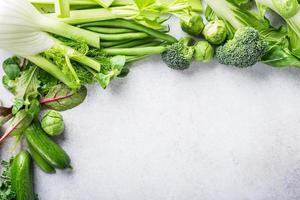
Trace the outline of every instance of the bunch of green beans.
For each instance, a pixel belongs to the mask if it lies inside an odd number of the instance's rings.
[[[91,31],[95,32],[99,34],[101,39],[101,46],[103,51],[108,55],[114,56],[115,55],[124,55],[128,57],[127,61],[129,62],[137,60],[145,57],[149,55],[159,54],[166,50],[168,44],[171,44],[177,42],[176,38],[166,33],[169,31],[165,29],[154,29],[150,28],[131,20],[119,19],[114,19],[112,20],[108,20],[89,23],[79,24],[78,27]]]

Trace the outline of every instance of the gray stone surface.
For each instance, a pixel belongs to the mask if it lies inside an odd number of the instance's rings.
[[[153,57],[133,66],[128,78],[116,80],[105,92],[97,86],[90,86],[87,99],[81,106],[63,113],[67,128],[63,138],[59,138],[59,142],[72,157],[73,172],[61,171],[54,175],[46,175],[35,168],[35,177],[36,189],[42,200],[300,200],[300,70],[291,68],[277,69],[262,64],[246,69],[239,69],[220,65],[215,62],[208,64],[195,63],[188,71],[180,72],[171,70],[164,66],[159,57]],[[5,158],[15,153],[8,142],[1,147],[1,157]],[[11,97],[4,88],[0,85],[0,97],[7,106],[11,103]],[[1,60],[5,57],[5,53],[0,53]]]

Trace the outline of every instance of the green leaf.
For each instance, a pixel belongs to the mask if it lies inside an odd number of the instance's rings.
[[[154,0],[134,0],[135,3],[140,10],[144,9],[145,8],[150,5],[154,4],[156,1]]]
[[[14,105],[13,106],[12,113],[15,114],[20,110],[21,110],[21,109],[24,105],[24,100],[21,98],[17,98],[17,96],[14,100]]]
[[[190,6],[193,11],[198,12],[202,12],[203,8],[202,5],[202,1],[200,0],[188,0]]]
[[[13,117],[12,113],[12,109],[11,107],[9,108],[0,106],[0,128]]]
[[[32,100],[30,105],[26,110],[30,115],[35,116],[37,117],[40,112],[40,104],[39,100],[35,99],[33,100]]]
[[[207,5],[205,12],[205,17],[207,21],[212,21],[216,19],[217,18],[214,12],[211,8],[211,7]]]
[[[96,2],[102,6],[102,7],[106,8],[110,7],[114,0],[93,0]]]
[[[19,66],[20,62],[19,58],[15,57],[13,57],[6,59],[3,63],[3,69],[9,79],[14,80],[19,76],[20,72],[20,68]]]
[[[106,89],[110,82],[121,73],[122,70],[126,63],[126,57],[124,56],[115,56],[110,59],[110,63],[109,66],[105,66],[103,71],[102,69],[101,72],[97,74],[96,75],[95,77],[98,82],[103,89]]]
[[[39,94],[38,89],[40,86],[40,82],[38,79],[38,68],[35,66],[30,66],[26,71],[22,72],[21,76],[15,81],[17,82],[16,89],[16,98],[18,102],[19,102],[21,98],[24,102],[24,104],[28,104],[29,103],[28,101],[32,98],[36,98]]]
[[[13,191],[11,187],[11,177],[10,172],[11,162],[13,158],[12,157],[10,161],[2,161],[1,164],[2,173],[0,177],[0,199],[3,200],[14,200],[16,199],[16,195]]]
[[[13,94],[17,93],[16,92],[15,90],[16,88],[16,82],[15,80],[11,80],[7,75],[4,75],[2,78],[2,83],[7,90],[8,90]]]
[[[47,72],[41,69],[39,69],[38,78],[40,81],[41,82],[39,90],[41,94],[42,95],[46,95],[52,87],[53,87],[58,84],[59,84],[59,80],[54,77]]]
[[[62,84],[61,84],[54,86],[45,97],[40,100],[41,105],[43,105],[49,108],[54,110],[61,111],[67,110],[73,108],[77,106],[83,102],[87,95],[87,91],[86,87],[82,86],[78,91],[70,90],[66,85]]]

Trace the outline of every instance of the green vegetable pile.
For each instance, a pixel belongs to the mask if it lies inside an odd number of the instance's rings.
[[[300,7],[297,0],[205,0],[207,6],[203,9],[201,0],[0,0],[0,48],[15,55],[3,61],[2,83],[14,96],[12,104],[8,107],[0,106],[0,128],[5,126],[4,132],[0,134],[0,143],[10,136],[15,137],[17,146],[23,139],[28,144],[8,162],[3,161],[3,171],[0,180],[0,200],[33,200],[38,198],[33,188],[31,167],[33,163],[46,173],[54,173],[58,170],[71,169],[71,160],[67,153],[52,138],[63,134],[65,127],[61,112],[76,107],[84,101],[87,95],[86,85],[95,83],[105,90],[116,79],[126,77],[130,72],[131,63],[153,55],[160,55],[163,62],[170,68],[176,70],[187,70],[193,61],[208,63],[215,57],[222,64],[243,68],[252,66],[259,61],[275,67],[300,67]],[[190,36],[178,39],[169,34],[168,19],[172,16],[179,18],[181,29]],[[270,9],[284,20],[280,27],[274,25],[265,15]]]

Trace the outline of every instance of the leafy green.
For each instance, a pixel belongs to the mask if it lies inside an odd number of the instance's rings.
[[[58,84],[52,88],[51,89],[46,96],[41,99],[40,101],[41,105],[43,105],[49,108],[54,110],[61,111],[67,110],[73,108],[77,106],[83,102],[87,95],[87,91],[86,87],[82,86],[78,91],[70,90],[66,85],[62,84]]]
[[[10,120],[9,126],[6,131],[1,137],[0,139],[0,143],[6,139],[7,137],[11,135],[16,136],[17,140],[17,142],[20,140],[23,132],[31,123],[33,119],[33,116],[25,110],[23,109],[19,111],[18,111],[16,115]]]
[[[56,65],[60,67],[62,72],[67,78],[73,82],[73,83],[77,88],[80,87],[80,81],[76,73],[72,64],[71,63],[70,58],[65,50],[59,47],[60,46],[55,46],[43,52],[43,56],[52,62]]]
[[[0,106],[0,128],[8,121],[12,118],[13,114],[12,116],[12,110],[11,106],[10,108]]]
[[[38,89],[40,86],[40,82],[38,79],[38,68],[35,66],[30,66],[27,70],[23,71],[20,76],[16,79],[16,83],[15,94],[13,110],[13,114],[15,114],[24,106],[29,106],[31,100],[37,98],[39,95]]]
[[[103,65],[103,67],[101,70],[101,72],[96,74],[95,77],[96,79],[103,89],[105,89],[113,79],[119,75],[122,71],[122,70],[126,63],[126,57],[124,56],[115,56],[109,59],[111,60],[105,65]]]
[[[205,16],[206,20],[210,22],[211,21],[216,20],[217,17],[216,16],[214,12],[211,8],[211,7],[207,5],[205,12]]]
[[[20,72],[20,66],[19,68],[20,61],[18,57],[12,57],[7,59],[3,62],[2,67],[3,65],[3,69],[7,76],[10,80],[14,80],[19,76]]]
[[[2,83],[7,90],[8,90],[13,94],[15,94],[16,90],[15,92],[16,85],[16,81],[15,80],[11,80],[7,75],[4,75],[2,78]]]
[[[47,72],[41,69],[40,69],[38,74],[38,78],[40,81],[40,86],[39,91],[41,94],[42,95],[46,95],[49,91],[51,88],[60,83],[60,81],[51,75]]]
[[[294,66],[298,67],[300,65],[300,61],[295,56],[293,52],[289,50],[286,46],[290,46],[291,42],[287,41],[288,34],[286,30],[282,28],[280,29],[276,29],[270,25],[269,21],[266,18],[259,16],[264,14],[265,10],[265,6],[261,6],[261,4],[257,7],[260,9],[260,15],[255,13],[249,11],[241,8],[232,0],[206,0],[206,2],[213,10],[216,15],[220,18],[226,21],[232,26],[232,28],[237,29],[245,26],[249,26],[255,28],[259,32],[261,37],[266,40],[269,44],[269,49],[265,56],[263,56],[262,61],[273,66],[279,67],[288,66]],[[258,2],[265,0],[256,0]],[[231,32],[234,30],[231,28]],[[282,44],[284,40],[284,45]]]
[[[2,161],[1,164],[2,170],[2,174],[0,177],[0,199],[3,200],[14,200],[16,199],[16,195],[14,191],[12,190],[11,183],[11,177],[10,173],[11,161]]]

